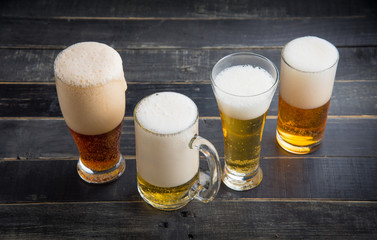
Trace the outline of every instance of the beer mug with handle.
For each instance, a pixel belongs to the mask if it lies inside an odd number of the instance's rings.
[[[138,190],[142,198],[153,207],[163,210],[173,210],[181,208],[194,198],[204,202],[212,201],[219,189],[221,182],[221,169],[218,154],[214,146],[208,141],[198,135],[198,122],[199,118],[197,106],[191,99],[184,95],[173,92],[161,92],[147,96],[138,103],[134,111],[136,151],[137,177]],[[199,151],[203,154],[208,164],[209,174],[199,169]]]

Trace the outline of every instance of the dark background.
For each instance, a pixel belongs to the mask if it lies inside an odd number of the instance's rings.
[[[85,238],[134,239],[377,239],[377,2],[364,0],[346,1],[253,0],[165,1],[123,1],[119,0],[95,1],[0,1],[0,239],[81,239]],[[278,91],[272,102],[264,130],[261,163],[264,174],[262,184],[252,191],[236,192],[222,185],[219,193],[213,202],[205,204],[195,200],[182,209],[171,212],[163,212],[152,208],[141,199],[136,188],[135,150],[132,112],[136,103],[143,97],[153,92],[169,90],[183,93],[194,100],[200,111],[200,134],[214,143],[223,159],[222,132],[218,110],[210,85],[210,70],[221,57],[233,52],[250,51],[266,56],[279,66],[281,49],[290,40],[305,35],[314,35],[328,40],[338,47],[340,57],[323,145],[316,152],[303,156],[289,154],[277,146],[275,138],[278,98]],[[82,182],[76,171],[78,152],[62,117],[57,99],[53,74],[53,62],[57,54],[66,47],[79,41],[99,41],[114,47],[122,57],[128,86],[126,113],[122,135],[121,150],[127,160],[126,172],[114,183],[96,186]]]

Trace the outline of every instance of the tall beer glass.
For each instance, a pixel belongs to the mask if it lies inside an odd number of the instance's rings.
[[[288,43],[283,49],[281,57],[281,80],[279,94],[278,119],[276,137],[280,146],[287,151],[297,154],[306,154],[312,152],[319,146],[324,134],[329,106],[339,57],[336,47],[326,40],[316,37],[309,36],[295,39]]]
[[[60,107],[65,120],[80,152],[80,157],[77,166],[79,176],[85,181],[91,183],[105,183],[116,179],[121,176],[125,169],[125,162],[119,150],[121,132],[125,109],[125,92],[127,87],[123,71],[122,60],[119,54],[112,48],[104,44],[93,42],[83,42],[72,45],[61,52],[57,57],[54,64],[54,71],[57,91]]]
[[[173,210],[178,209],[184,206],[195,197],[201,201],[206,202],[211,201],[217,193],[221,183],[221,171],[219,159],[216,150],[210,142],[198,136],[198,110],[194,102],[189,98],[181,94],[173,92],[163,92],[153,94],[141,100],[134,109],[136,149],[137,177],[138,190],[142,198],[152,206],[162,210]],[[199,152],[203,153],[207,161],[210,172],[209,175],[199,170]]]
[[[240,191],[250,189],[259,185],[262,179],[263,174],[259,164],[263,128],[268,109],[275,91],[278,84],[279,76],[278,70],[274,64],[265,57],[256,54],[244,52],[232,54],[225,57],[218,61],[213,68],[211,76],[212,87],[218,104],[222,123],[224,139],[225,163],[222,180],[229,188]]]

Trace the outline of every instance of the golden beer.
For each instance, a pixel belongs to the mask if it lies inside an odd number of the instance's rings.
[[[278,120],[277,125],[277,131],[280,137],[283,141],[291,143],[293,145],[303,147],[313,145],[315,145],[320,142],[324,134],[330,101],[329,101],[324,105],[318,108],[312,109],[302,109],[292,106],[287,103],[279,96]],[[294,149],[290,149],[289,145],[284,146],[294,152]],[[285,144],[278,139],[280,144]]]
[[[79,176],[85,181],[91,183],[105,183],[116,179],[121,176],[125,169],[125,162],[119,150],[123,121],[125,110],[125,92],[127,88],[124,76],[122,62],[120,55],[112,48],[104,44],[93,42],[83,42],[72,45],[61,52],[56,58],[54,64],[54,71],[58,98],[60,107],[65,121],[72,135],[80,154],[77,169]]]
[[[178,206],[184,202],[188,201],[192,199],[194,194],[190,192],[194,185],[198,180],[198,173],[192,179],[185,183],[181,185],[173,187],[161,187],[151,184],[146,181],[138,174],[137,176],[138,186],[138,190],[143,197],[145,199],[151,204],[159,206]]]
[[[278,117],[276,136],[277,141],[281,147],[287,151],[298,154],[305,154],[314,151],[319,145],[324,135],[326,123],[339,55],[337,50],[332,44],[325,40],[315,37],[303,37],[290,41],[284,48],[282,52],[281,69],[281,76],[279,96]]]
[[[278,71],[275,65],[265,57],[251,53],[236,53],[227,56],[217,62],[212,71],[211,80],[214,93],[218,104],[222,125],[224,140],[224,154],[225,162],[222,180],[230,189],[241,191],[251,189],[259,185],[263,177],[263,173],[260,167],[260,159],[262,135],[268,109],[277,86],[279,77]]]
[[[267,113],[267,112],[261,116],[254,119],[246,120],[241,120],[230,117],[220,111],[223,129],[224,140],[225,162],[227,170],[228,171],[234,174],[247,176],[257,171],[259,164],[261,146],[262,134]]]

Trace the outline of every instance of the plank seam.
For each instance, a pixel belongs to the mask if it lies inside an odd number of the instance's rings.
[[[309,160],[316,159],[330,159],[335,158],[340,159],[355,158],[376,159],[377,159],[377,155],[375,156],[344,156],[336,155],[312,156],[292,155],[288,155],[286,156],[261,156],[262,161],[263,160],[278,159],[311,159]],[[26,161],[78,161],[79,156],[73,157],[45,157],[31,158],[23,157],[17,156],[19,157],[8,157],[0,158],[0,162]],[[136,161],[136,156],[134,155],[123,155],[124,159],[130,161]],[[220,160],[224,160],[224,157],[220,156]]]
[[[91,20],[96,21],[100,20],[111,21],[217,21],[230,20],[234,21],[257,20],[289,20],[287,21],[296,20],[324,19],[326,20],[329,19],[367,19],[372,17],[368,15],[356,15],[334,16],[318,16],[296,17],[271,17],[249,16],[232,16],[226,17],[222,16],[206,17],[136,17],[132,16],[126,17],[114,17],[104,16],[100,17],[88,16],[50,16],[46,17],[42,16],[9,16],[3,15],[2,18],[9,20],[13,19],[22,20],[79,20]]]
[[[3,120],[10,121],[8,120],[17,121],[38,120],[44,121],[45,120],[58,120],[60,121],[65,119],[62,117],[0,117],[0,121]],[[366,120],[370,120],[377,119],[377,115],[328,115],[328,119],[349,119]],[[200,119],[205,120],[221,120],[219,116],[200,116]],[[277,119],[277,115],[269,115],[265,118],[270,120]],[[133,116],[129,116],[122,118],[125,120],[133,120]]]
[[[127,81],[128,86],[129,85],[152,85],[150,84],[157,85],[210,85],[212,81],[208,80],[196,80],[174,81],[155,81],[151,80],[153,81]],[[7,81],[0,81],[0,85],[55,85],[55,81],[32,81],[28,82],[22,81],[13,82]],[[367,80],[363,79],[355,79],[353,80],[335,80],[335,83],[374,83],[377,79],[374,80],[372,79]]]
[[[229,45],[209,46],[195,47],[173,46],[164,46],[160,45],[156,46],[151,45],[151,46],[136,47],[134,46],[127,47],[115,48],[117,51],[138,50],[164,50],[162,49],[171,50],[247,50],[278,49],[282,49],[283,47],[282,45],[276,46],[270,45],[272,46],[257,45],[251,46]],[[61,45],[0,45],[0,49],[5,49],[26,50],[62,50],[69,46]],[[342,48],[373,48],[377,47],[377,45],[362,44],[360,45],[339,45],[335,46],[339,49]]]
[[[212,202],[228,203],[227,202],[231,203],[236,202],[261,202],[259,203],[267,202],[271,202],[294,203],[323,203],[344,204],[372,204],[377,206],[377,201],[373,200],[357,200],[337,199],[315,198],[311,199],[307,198],[291,198],[293,199],[285,198],[243,198],[239,199],[216,199]],[[82,201],[78,202],[74,201],[54,202],[29,202],[7,203],[0,203],[0,206],[6,206],[29,205],[59,205],[82,204],[119,204],[146,203],[142,200],[130,200],[126,201],[117,200],[113,201]]]

